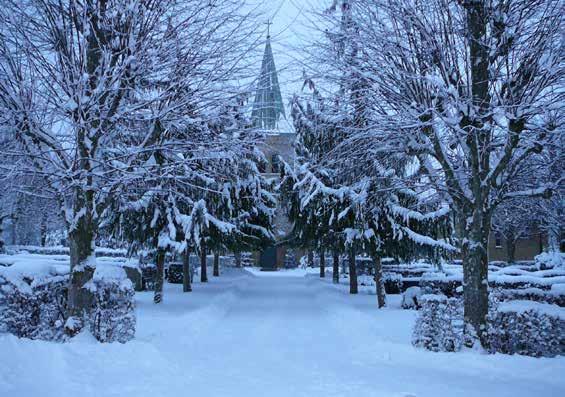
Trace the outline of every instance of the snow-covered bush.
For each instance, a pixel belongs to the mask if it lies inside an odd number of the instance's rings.
[[[550,269],[561,267],[565,267],[565,254],[558,252],[543,252],[534,258],[536,267],[541,270]]]
[[[458,287],[461,286],[461,278],[457,276],[449,276],[442,273],[427,273],[429,274],[424,274],[420,280],[420,286],[424,294],[442,294],[448,297],[455,297],[461,295],[458,291]]]
[[[421,306],[420,302],[420,298],[422,295],[422,291],[420,287],[414,287],[410,287],[406,289],[406,290],[402,295],[402,300],[401,307],[404,309],[414,309],[418,310]]]
[[[521,300],[500,303],[496,310],[490,312],[489,326],[490,347],[493,352],[512,354],[518,354],[539,357],[543,356],[552,357],[558,355],[565,355],[565,311],[558,306],[536,302]]]
[[[561,307],[565,307],[565,288],[565,284],[554,284],[550,290],[543,290],[539,288],[507,289],[500,288],[493,292],[497,296],[498,300],[503,301],[524,300],[533,301],[551,304],[554,304]]]
[[[382,274],[385,288],[385,292],[388,294],[398,294],[402,292],[403,288],[403,284],[402,275],[398,273],[392,272],[386,272]]]
[[[136,319],[135,314],[134,288],[132,283],[126,276],[124,271],[119,268],[111,269],[113,270],[102,275],[98,266],[94,278],[89,287],[94,296],[94,301],[92,310],[89,319],[89,329],[96,339],[102,342],[119,342],[124,343],[132,339],[135,334]]]
[[[454,298],[449,298],[444,295],[434,294],[427,294],[420,297],[421,308],[413,331],[412,342],[414,346],[437,352],[442,351],[458,351],[461,347],[462,343],[463,327],[462,307],[460,299]]]
[[[170,283],[178,284],[182,284],[183,282],[183,267],[181,263],[171,263],[168,268],[167,277],[167,281]]]
[[[142,290],[154,291],[157,278],[157,267],[152,262],[147,264],[141,264],[140,267],[142,278]]]
[[[0,329],[20,337],[35,339],[56,340],[64,339],[63,325],[65,320],[65,309],[67,297],[68,278],[64,276],[54,276],[34,282],[28,278],[29,284],[23,285],[11,281],[0,275]]]
[[[61,341],[67,338],[66,332],[73,328],[77,332],[84,326],[79,320],[66,318],[66,309],[69,279],[69,265],[53,265],[49,261],[37,262],[27,260],[2,269],[0,273],[0,331],[8,332],[20,337],[56,341]],[[89,315],[86,319],[88,328],[100,342],[110,342],[115,341],[124,342],[133,338],[135,331],[135,313],[133,284],[127,277],[124,268],[117,266],[98,266],[93,280],[85,286],[93,295],[92,305]]]

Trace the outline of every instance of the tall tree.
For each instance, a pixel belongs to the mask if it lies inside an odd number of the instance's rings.
[[[491,226],[492,215],[497,206],[511,198],[549,196],[556,183],[541,184],[527,190],[517,190],[514,182],[517,175],[524,171],[525,160],[543,153],[548,143],[559,131],[553,127],[551,114],[563,105],[563,64],[560,60],[560,38],[563,27],[562,7],[557,0],[460,0],[405,1],[391,0],[383,2],[358,0],[353,3],[353,12],[360,21],[358,34],[363,44],[362,67],[370,88],[368,95],[377,110],[370,136],[375,145],[351,152],[352,157],[362,156],[368,150],[385,149],[393,153],[405,152],[416,159],[416,165],[425,177],[411,181],[405,188],[420,188],[438,196],[452,208],[459,233],[464,276],[464,313],[467,344],[473,344],[477,335],[482,345],[487,345],[486,318],[488,307],[487,273],[488,269],[487,242]]]
[[[152,148],[166,142],[163,135],[171,129],[171,123],[191,123],[186,116],[187,103],[205,106],[211,99],[225,96],[221,88],[241,70],[243,54],[251,48],[248,39],[254,30],[248,16],[242,12],[239,1],[210,2],[165,0],[159,2],[147,0],[70,1],[48,0],[7,0],[0,11],[0,106],[4,115],[2,131],[16,136],[20,144],[20,153],[30,159],[25,168],[14,168],[19,174],[38,173],[47,178],[64,210],[71,251],[71,270],[68,307],[70,315],[80,317],[90,308],[91,295],[85,285],[91,280],[95,270],[94,245],[105,206],[133,179],[136,183],[136,167]],[[177,57],[179,46],[183,57]],[[149,125],[157,128],[135,128]]]

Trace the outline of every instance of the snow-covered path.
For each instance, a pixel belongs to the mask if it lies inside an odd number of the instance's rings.
[[[350,296],[341,288],[297,272],[256,275],[233,271],[203,286],[196,284],[193,294],[181,294],[179,285],[167,285],[164,303],[161,307],[151,304],[151,293],[140,293],[138,301],[138,328],[136,340],[126,344],[99,344],[85,334],[67,345],[17,339],[6,335],[0,335],[0,396],[123,396],[279,397],[353,396],[357,397],[460,396],[565,396],[565,358],[545,359],[498,355],[491,356],[470,352],[439,354],[414,349],[409,342],[415,313],[398,309],[398,297],[390,297],[390,308],[379,311],[374,308],[374,296],[364,294]]]

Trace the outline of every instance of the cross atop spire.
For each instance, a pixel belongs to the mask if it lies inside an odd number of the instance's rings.
[[[264,23],[267,25],[267,39],[271,38],[270,37],[270,25],[274,24],[268,19],[266,20],[268,21]]]
[[[278,78],[270,41],[270,26],[273,22],[267,21],[267,33],[266,44],[259,78],[257,84],[255,100],[253,104],[252,117],[253,122],[256,127],[269,130],[275,130],[280,117],[286,118],[279,85]]]

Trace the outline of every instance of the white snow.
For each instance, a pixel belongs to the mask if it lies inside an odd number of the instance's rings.
[[[390,397],[487,396],[508,397],[565,395],[565,357],[539,359],[521,356],[487,355],[472,351],[453,353],[433,353],[413,348],[410,342],[416,311],[400,309],[400,295],[387,296],[388,309],[376,310],[375,296],[364,290],[357,296],[347,294],[347,284],[331,285],[331,277],[321,280],[307,269],[272,273],[226,269],[220,278],[211,278],[207,285],[195,283],[193,293],[183,294],[181,285],[165,284],[164,304],[153,305],[151,292],[137,293],[138,325],[136,339],[126,344],[101,344],[85,333],[65,344],[19,339],[11,335],[0,335],[0,396],[21,397],[187,396],[208,397],[315,397],[319,396]]]

